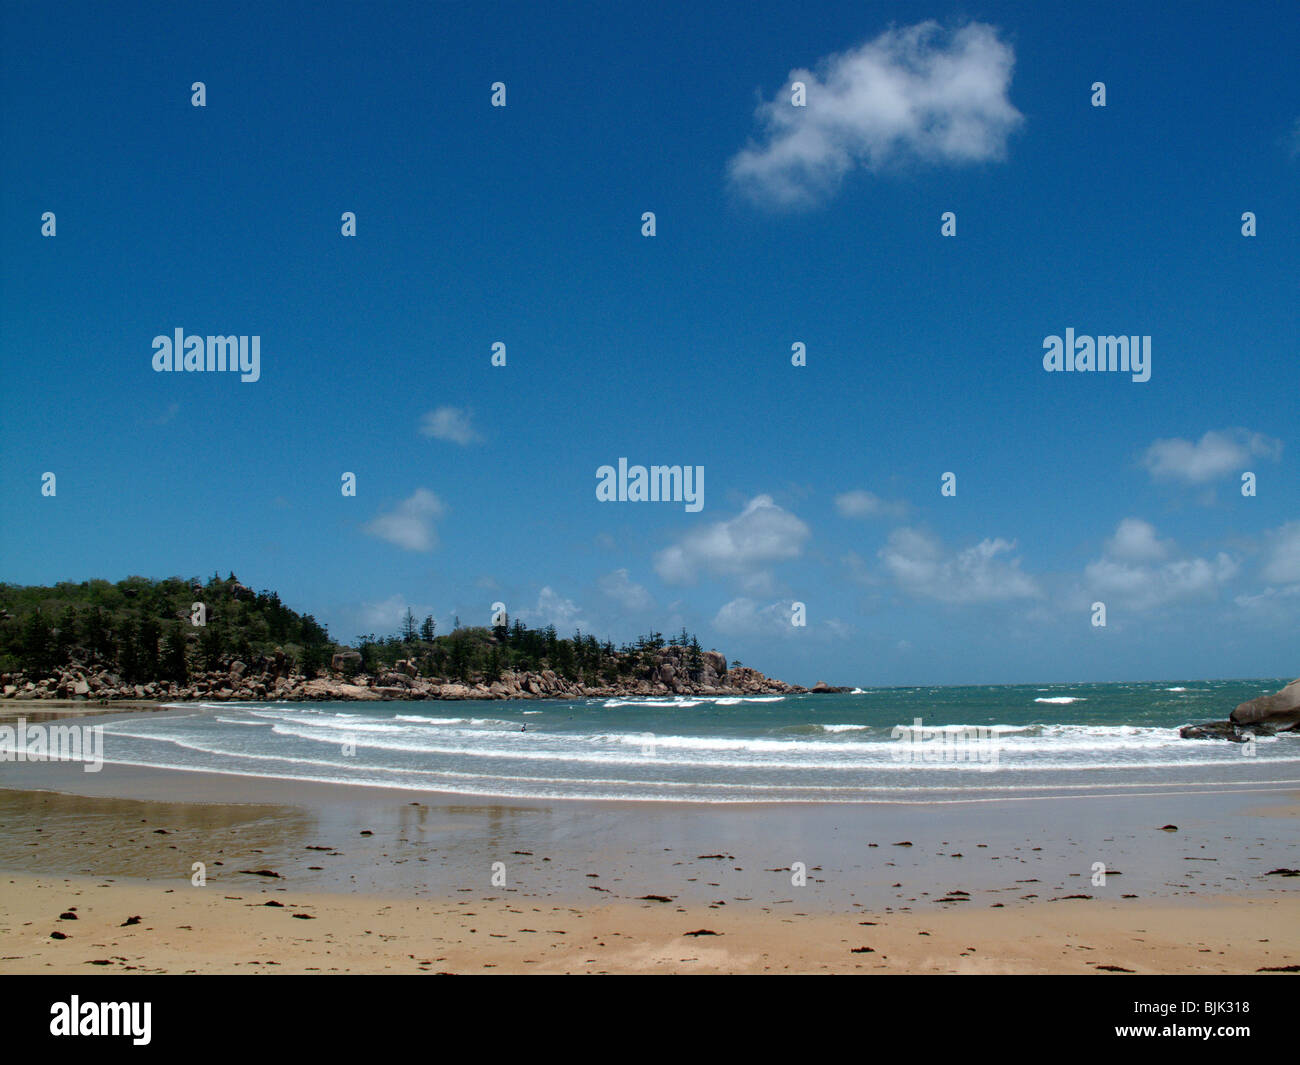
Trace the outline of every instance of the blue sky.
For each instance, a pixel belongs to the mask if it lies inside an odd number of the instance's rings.
[[[6,415],[0,428],[0,578],[17,582],[228,573],[322,619],[336,639],[393,630],[405,608],[485,624],[497,599],[525,621],[621,639],[688,626],[708,645],[784,679],[870,685],[1295,675],[1300,639],[1300,487],[1296,425],[1300,22],[1289,4],[860,3],[671,5],[635,14],[620,5],[426,4],[6,5],[3,13],[0,352]],[[153,338],[175,331],[260,336],[260,377],[153,371]],[[1066,332],[1151,336],[1152,376],[1045,372],[1043,339]],[[618,462],[705,467],[705,505],[597,501],[596,469]],[[956,213],[957,236],[940,236],[942,212]],[[794,80],[807,85],[807,107],[790,104]],[[341,235],[342,212],[356,212],[357,236]],[[1257,474],[1257,495],[1241,495],[1242,472]],[[341,495],[343,472],[357,474],[357,496]],[[1106,83],[1106,107],[1091,106],[1093,82]],[[807,365],[790,365],[794,342],[807,344]]]

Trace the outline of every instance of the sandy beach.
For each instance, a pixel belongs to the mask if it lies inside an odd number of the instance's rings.
[[[724,910],[649,902],[569,906],[507,891],[433,900],[313,893],[250,885],[243,889],[214,886],[201,890],[152,882],[8,875],[0,879],[0,973],[310,973],[989,973],[1248,973],[1293,965],[1300,954],[1300,910],[1294,897],[1205,899],[1192,906],[1087,901],[918,913],[807,913],[788,908],[730,905]]]
[[[1300,865],[1300,792],[1284,786],[1131,791],[942,803],[770,804],[467,801],[456,796],[111,765],[94,774],[73,763],[0,763],[0,972],[724,972],[1251,973],[1300,965],[1300,879],[1274,871]]]

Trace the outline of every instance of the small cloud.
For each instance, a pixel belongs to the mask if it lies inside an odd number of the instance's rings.
[[[445,513],[445,507],[435,494],[420,487],[412,496],[398,504],[392,512],[382,513],[363,526],[364,532],[410,551],[428,552],[433,550],[438,543],[433,521]]]
[[[1300,584],[1300,521],[1290,521],[1267,535],[1268,554],[1261,574],[1266,581],[1284,584]]]
[[[1160,561],[1169,555],[1170,548],[1169,544],[1158,540],[1154,526],[1147,522],[1136,518],[1125,518],[1119,524],[1114,535],[1107,543],[1106,548],[1107,554],[1116,559],[1128,561]]]
[[[362,604],[358,616],[361,623],[378,634],[386,634],[396,631],[405,617],[408,610],[420,620],[433,613],[432,608],[426,605],[412,605],[400,594],[394,594],[384,601]]]
[[[576,628],[587,630],[591,627],[582,616],[582,609],[572,601],[558,594],[547,585],[540,590],[536,606],[532,609],[524,609],[519,612],[519,618],[531,627],[543,627],[547,625],[554,625],[560,635],[566,636]]]
[[[655,568],[661,578],[670,583],[691,583],[699,571],[741,578],[753,590],[767,586],[767,576],[760,570],[765,564],[797,557],[810,533],[808,526],[793,514],[776,505],[770,496],[760,495],[751,500],[738,516],[690,532],[679,543],[658,553],[655,560]]]
[[[1003,158],[1009,134],[1024,120],[1007,97],[1015,56],[1011,46],[1000,39],[996,27],[973,22],[947,33],[933,20],[888,31],[855,49],[821,59],[816,70],[792,69],[783,90],[756,110],[762,137],[732,157],[728,169],[733,184],[757,202],[784,207],[812,205],[833,195],[845,176],[856,168],[876,171],[897,160],[913,159],[928,163],[962,164]],[[806,86],[806,107],[793,106],[790,91],[796,80]]]
[[[1002,539],[985,539],[973,546],[956,552],[947,550],[935,536],[918,529],[903,528],[894,531],[879,554],[886,570],[903,590],[917,597],[932,598],[946,603],[962,604],[1037,597],[1042,594],[1036,582],[1020,570],[1020,558],[1006,556],[1015,549],[1015,542]]]
[[[1142,457],[1142,463],[1154,479],[1180,481],[1191,484],[1203,484],[1230,474],[1243,472],[1251,457],[1261,457],[1276,461],[1281,456],[1282,444],[1278,440],[1242,428],[1206,432],[1198,442],[1180,438],[1160,439],[1151,444]]]
[[[1137,519],[1126,519],[1117,526],[1115,535],[1108,541],[1103,556],[1085,566],[1085,579],[1089,594],[1106,601],[1116,600],[1132,611],[1139,612],[1182,601],[1215,597],[1239,572],[1239,562],[1221,551],[1214,559],[1195,557],[1169,557],[1176,549],[1172,541],[1158,542],[1153,527]]]
[[[1235,605],[1244,609],[1261,609],[1276,605],[1281,601],[1300,597],[1300,584],[1293,584],[1280,589],[1270,586],[1262,592],[1253,595],[1241,594],[1234,598]]]
[[[654,600],[646,588],[632,581],[626,568],[621,568],[605,575],[598,581],[598,586],[604,594],[617,602],[627,611],[644,611],[654,606]]]
[[[466,446],[480,441],[482,437],[472,426],[472,416],[469,411],[449,406],[442,406],[433,411],[426,413],[421,420],[420,431],[422,435]]]
[[[836,496],[834,501],[837,509],[841,516],[853,518],[901,517],[909,510],[907,504],[902,501],[885,501],[868,490],[854,489]]]
[[[722,606],[713,619],[713,627],[725,635],[740,636],[748,635],[789,636],[796,630],[791,623],[792,611],[791,601],[783,601],[762,605],[749,597],[739,597]]]
[[[787,637],[809,635],[821,640],[837,640],[850,638],[854,632],[853,627],[838,618],[810,622],[800,627],[791,623],[794,616],[794,600],[784,600],[763,604],[746,595],[734,599],[722,606],[713,619],[712,624],[717,631],[727,636],[770,637]]]

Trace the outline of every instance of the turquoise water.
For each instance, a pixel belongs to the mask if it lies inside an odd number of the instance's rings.
[[[1286,677],[1266,680],[867,689],[839,695],[587,699],[563,701],[188,704],[173,712],[115,720],[104,725],[106,762],[485,796],[722,802],[931,801],[1006,795],[1068,794],[1081,789],[1249,787],[1268,782],[1300,781],[1300,734],[1261,739],[1253,746],[1178,738],[1182,724],[1225,718],[1238,702],[1284,686]],[[925,737],[910,732],[918,718],[924,728],[948,727]]]

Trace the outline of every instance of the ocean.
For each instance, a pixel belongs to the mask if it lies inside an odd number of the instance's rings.
[[[109,763],[485,797],[544,800],[576,799],[716,803],[883,802],[962,802],[1035,795],[1237,787],[1245,791],[1265,783],[1300,783],[1300,735],[1283,735],[1244,745],[1179,738],[1180,725],[1223,719],[1237,703],[1284,686],[1286,678],[1255,680],[856,689],[850,694],[728,697],[595,698],[557,701],[469,701],[180,704],[170,712],[104,721],[104,758]]]

